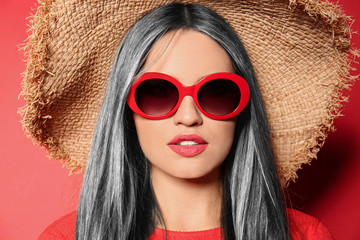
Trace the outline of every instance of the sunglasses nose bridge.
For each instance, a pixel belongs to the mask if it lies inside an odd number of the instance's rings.
[[[192,86],[184,86],[183,84],[182,88],[183,86],[182,92],[183,90],[183,97],[187,96],[191,96],[195,101],[194,96],[194,89],[195,91],[194,85]]]

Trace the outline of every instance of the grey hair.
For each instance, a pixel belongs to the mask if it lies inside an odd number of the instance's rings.
[[[219,43],[228,54],[237,73],[248,81],[251,98],[247,107],[238,117],[233,146],[222,167],[224,188],[223,192],[222,225],[225,239],[243,240],[248,239],[290,239],[289,229],[287,219],[270,144],[269,130],[262,100],[251,64],[245,49],[237,35],[221,17],[210,9],[197,4],[185,4],[173,3],[158,7],[137,21],[124,38],[117,53],[93,137],[91,149],[84,178],[77,216],[76,231],[76,239],[147,239],[154,229],[156,222],[162,219],[151,187],[149,165],[140,147],[135,130],[131,126],[131,112],[126,102],[128,92],[134,78],[139,73],[152,46],[169,31],[181,29],[190,29],[204,33]]]

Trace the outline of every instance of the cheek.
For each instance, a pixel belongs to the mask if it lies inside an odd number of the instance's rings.
[[[221,121],[214,123],[211,127],[207,128],[208,130],[208,137],[210,143],[211,141],[212,145],[212,146],[215,150],[217,157],[223,160],[224,160],[230,151],[233,143],[236,123],[236,119],[232,119],[232,120],[225,121]]]
[[[169,130],[165,127],[171,125],[165,121],[168,119],[160,120],[156,120],[156,121],[143,118],[137,115],[134,115],[134,121],[139,141],[141,147],[145,155],[148,159],[152,159],[157,157],[160,153],[166,147],[167,141],[166,134],[163,133]]]

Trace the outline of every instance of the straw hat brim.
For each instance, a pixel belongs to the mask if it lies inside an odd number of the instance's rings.
[[[342,94],[342,90],[351,86],[355,79],[350,73],[352,60],[350,56],[358,55],[350,43],[351,28],[351,18],[343,14],[339,7],[333,4],[317,0],[262,0],[256,1],[216,0],[182,1],[183,2],[196,2],[213,9],[227,20],[242,40],[251,59],[265,104],[271,133],[271,139],[280,180],[283,186],[297,177],[296,171],[315,158],[329,131],[333,129],[333,119],[340,115],[340,107],[346,99]],[[143,1],[99,0],[46,0],[40,2],[31,22],[30,33],[25,48],[27,56],[27,65],[23,82],[23,94],[27,104],[21,111],[23,117],[22,124],[35,143],[46,148],[51,158],[60,159],[71,172],[82,172],[86,164],[94,127],[101,103],[114,56],[123,36],[138,18],[157,6],[170,2],[165,0]]]

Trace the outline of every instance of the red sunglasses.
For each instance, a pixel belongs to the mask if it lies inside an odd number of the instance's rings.
[[[227,119],[237,115],[246,107],[250,96],[249,88],[247,82],[239,75],[232,73],[224,72],[212,74],[205,77],[192,86],[184,86],[176,79],[164,73],[152,72],[146,72],[139,77],[131,86],[127,101],[129,106],[133,112],[145,118],[156,120],[169,117],[176,112],[185,96],[191,96],[199,110],[206,116],[213,119],[220,120]]]

